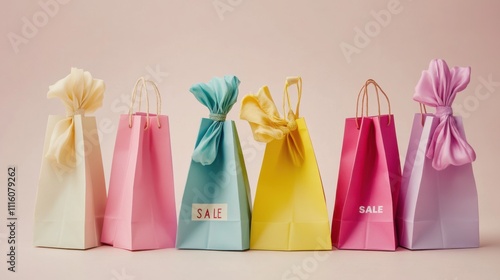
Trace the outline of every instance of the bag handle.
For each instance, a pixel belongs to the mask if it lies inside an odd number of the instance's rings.
[[[388,106],[389,116],[387,125],[390,125],[391,121],[391,107],[389,99],[387,95],[374,79],[368,79],[362,87],[359,92],[357,97],[356,108],[356,115],[355,120],[357,129],[360,129],[360,125],[358,119],[359,105],[359,101],[362,91],[363,93],[362,99],[361,116],[359,117],[364,118],[364,109],[366,105],[366,116],[368,116],[368,86],[373,85],[375,89],[377,99],[378,109],[378,115],[380,118],[381,112],[380,100],[379,93],[379,89],[384,96],[387,102]]]
[[[285,108],[288,108],[290,112],[292,112],[294,116],[295,119],[299,118],[299,109],[301,100],[302,90],[302,80],[300,76],[295,76],[297,77],[287,77],[284,89],[283,100],[283,112],[286,118],[288,114]],[[291,102],[290,99],[290,95],[288,91],[288,87],[295,85],[296,85],[297,89],[298,97],[297,103],[295,111],[292,110]]]
[[[131,103],[129,109],[129,127],[132,128],[132,116],[134,112],[133,109],[138,89],[139,91],[139,106],[138,111],[140,110],[143,90],[147,91],[146,92],[146,123],[145,130],[149,128],[150,124],[149,114],[149,92],[147,88],[148,82],[152,86],[156,95],[157,107],[157,112],[156,116],[158,129],[161,128],[161,123],[159,117],[161,113],[161,97],[157,85],[153,81],[145,79],[144,77],[140,77],[136,82],[132,92]]]
[[[420,110],[421,116],[421,123],[423,127],[425,123],[425,119],[424,114],[427,114],[427,112],[425,104],[421,103],[419,103]]]

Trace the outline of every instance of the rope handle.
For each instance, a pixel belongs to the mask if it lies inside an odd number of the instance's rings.
[[[129,127],[132,128],[132,116],[134,112],[133,109],[135,102],[137,93],[139,90],[139,106],[138,111],[140,111],[142,99],[142,94],[144,89],[146,92],[146,125],[144,129],[148,129],[150,125],[149,112],[149,92],[147,86],[149,84],[152,86],[156,95],[157,107],[157,112],[156,116],[158,128],[161,128],[160,118],[159,117],[161,113],[161,97],[157,85],[153,81],[145,79],[144,77],[140,77],[136,82],[132,92],[131,103],[129,109]]]
[[[284,88],[283,101],[283,112],[286,118],[289,113],[292,113],[295,119],[299,118],[299,109],[301,100],[302,92],[302,80],[300,76],[296,76],[294,77],[287,77],[286,80]],[[296,85],[297,89],[298,97],[297,103],[295,111],[292,110],[291,102],[290,99],[290,95],[288,91],[288,87],[295,85]],[[289,108],[288,114],[285,108]]]
[[[381,117],[381,108],[380,103],[379,90],[383,94],[387,102],[388,106],[389,116],[387,125],[390,125],[391,121],[391,106],[390,101],[387,95],[374,79],[368,79],[362,87],[359,92],[357,97],[356,108],[356,116],[355,118],[357,129],[360,129],[360,125],[358,120],[359,106],[359,101],[362,91],[363,93],[361,104],[362,102],[361,109],[361,118],[365,117],[364,112],[365,105],[366,107],[366,116],[368,116],[368,86],[373,85],[375,89],[377,99],[378,111],[378,116]]]

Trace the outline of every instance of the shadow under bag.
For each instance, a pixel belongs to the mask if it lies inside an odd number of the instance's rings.
[[[225,76],[221,78],[213,78],[210,82],[193,85],[190,90],[197,99],[210,110],[210,118],[202,119],[193,155],[183,196],[179,218],[177,248],[184,249],[231,250],[249,250],[250,218],[250,191],[244,159],[236,127],[234,121],[225,119],[227,114],[237,100],[239,80],[234,76]]]
[[[169,117],[161,114],[161,98],[158,88],[154,82],[140,78],[134,88],[129,113],[120,116],[113,157],[108,197],[101,241],[119,248],[130,250],[146,250],[166,248],[171,248],[175,246],[177,223],[169,123]],[[145,113],[141,112],[133,113],[137,91],[139,91],[139,111],[141,102],[143,89],[146,91],[147,109]],[[154,90],[157,103],[157,114],[149,114],[149,99],[147,87],[148,83]]]
[[[466,140],[462,119],[458,116],[453,116],[451,106],[457,93],[465,88],[470,80],[470,67],[455,67],[450,70],[444,60],[432,60],[429,69],[423,72],[413,98],[425,109],[425,105],[436,108],[435,114],[429,114],[425,113],[415,114],[404,168],[401,193],[397,216],[399,240],[401,246],[411,249],[437,249],[479,247],[479,225],[478,198],[472,166],[476,156],[474,151]]]
[[[369,79],[361,89],[358,95],[358,104],[360,95],[363,92],[361,117],[359,119],[356,107],[356,118],[346,118],[338,179],[333,219],[332,228],[332,241],[335,246],[340,249],[375,250],[395,250],[397,246],[395,222],[395,214],[401,179],[401,170],[394,118],[390,111],[390,105],[388,97],[375,81]],[[376,88],[379,116],[368,116],[368,85],[372,85]],[[389,114],[385,115],[380,115],[379,89],[388,102]],[[366,106],[366,117],[363,113]]]

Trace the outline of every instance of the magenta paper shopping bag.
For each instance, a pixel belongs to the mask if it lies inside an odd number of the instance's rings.
[[[390,113],[390,103],[388,115],[368,116],[363,116],[363,109],[368,102],[367,88],[371,83],[375,86],[378,100],[378,91],[380,90],[389,102],[387,96],[374,80],[368,80],[362,88],[358,97],[363,93],[361,118],[346,118],[344,136],[332,227],[332,243],[340,249],[379,250],[395,250],[397,246],[394,217],[396,204],[400,185],[401,171],[398,148],[395,130],[394,117]]]
[[[462,118],[452,115],[451,105],[457,93],[466,87],[470,79],[470,68],[460,67],[449,69],[444,60],[433,60],[430,65],[429,70],[423,72],[421,79],[416,88],[414,99],[423,104],[436,108],[436,114],[416,114],[414,120],[404,168],[400,199],[397,213],[398,231],[400,245],[410,249],[435,249],[479,247],[479,237],[478,196],[471,162],[475,160],[475,153],[471,146],[466,142]]]
[[[131,109],[129,114],[120,116],[119,124],[113,158],[108,198],[101,241],[119,248],[130,250],[143,250],[175,247],[177,226],[170,137],[168,116],[160,114],[161,102],[159,93],[155,84],[151,81],[141,78],[137,82],[133,92]],[[147,103],[148,108],[146,113],[131,113],[138,87],[142,90],[146,90]],[[156,92],[157,102],[157,114],[149,114],[149,97],[147,97],[147,86],[148,82]]]

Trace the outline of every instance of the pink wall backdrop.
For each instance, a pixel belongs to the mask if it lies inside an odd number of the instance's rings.
[[[83,68],[106,82],[105,105],[96,113],[99,123],[105,173],[108,181],[119,115],[127,112],[131,89],[138,76],[147,75],[158,83],[163,99],[162,111],[170,116],[176,191],[176,199],[180,203],[200,119],[209,113],[188,91],[191,85],[218,75],[235,74],[242,80],[239,100],[247,93],[255,92],[263,85],[269,85],[275,99],[280,101],[285,76],[302,75],[304,83],[301,113],[307,120],[322,175],[329,211],[332,216],[343,130],[344,118],[354,116],[356,93],[367,78],[374,78],[389,95],[395,119],[401,157],[404,162],[413,115],[419,107],[412,99],[415,85],[432,58],[444,58],[450,66],[472,66],[472,77],[468,88],[459,94],[455,102],[455,113],[463,116],[468,139],[477,152],[477,160],[474,164],[480,202],[482,249],[433,252],[397,252],[393,255],[371,252],[332,252],[325,261],[318,260],[308,279],[331,279],[335,275],[345,275],[344,279],[365,279],[364,275],[386,279],[401,279],[402,273],[412,271],[405,279],[473,279],[476,274],[486,275],[482,279],[498,279],[500,271],[490,260],[500,257],[500,212],[498,179],[500,131],[495,113],[500,105],[500,40],[498,36],[500,2],[493,0],[467,1],[355,0],[351,1],[245,0],[157,0],[135,1],[59,0],[17,1],[8,0],[0,10],[0,82],[2,89],[0,108],[0,169],[14,163],[19,169],[19,272],[6,279],[30,279],[33,273],[42,279],[61,279],[69,275],[73,279],[124,279],[124,273],[136,279],[158,279],[158,274],[173,279],[249,278],[280,279],[295,265],[301,266],[309,258],[314,258],[313,252],[291,254],[260,252],[233,254],[168,250],[132,254],[110,248],[91,250],[86,252],[38,249],[32,247],[32,219],[46,123],[48,114],[64,114],[62,102],[45,98],[48,86],[67,75],[72,67]],[[238,119],[240,102],[228,116],[236,121],[243,147],[247,152],[246,162],[253,194],[259,173],[264,147],[253,140],[248,124]],[[0,276],[7,272],[3,259],[7,248],[5,220],[6,212],[5,190],[0,190]],[[6,171],[0,170],[0,186],[5,182]]]

